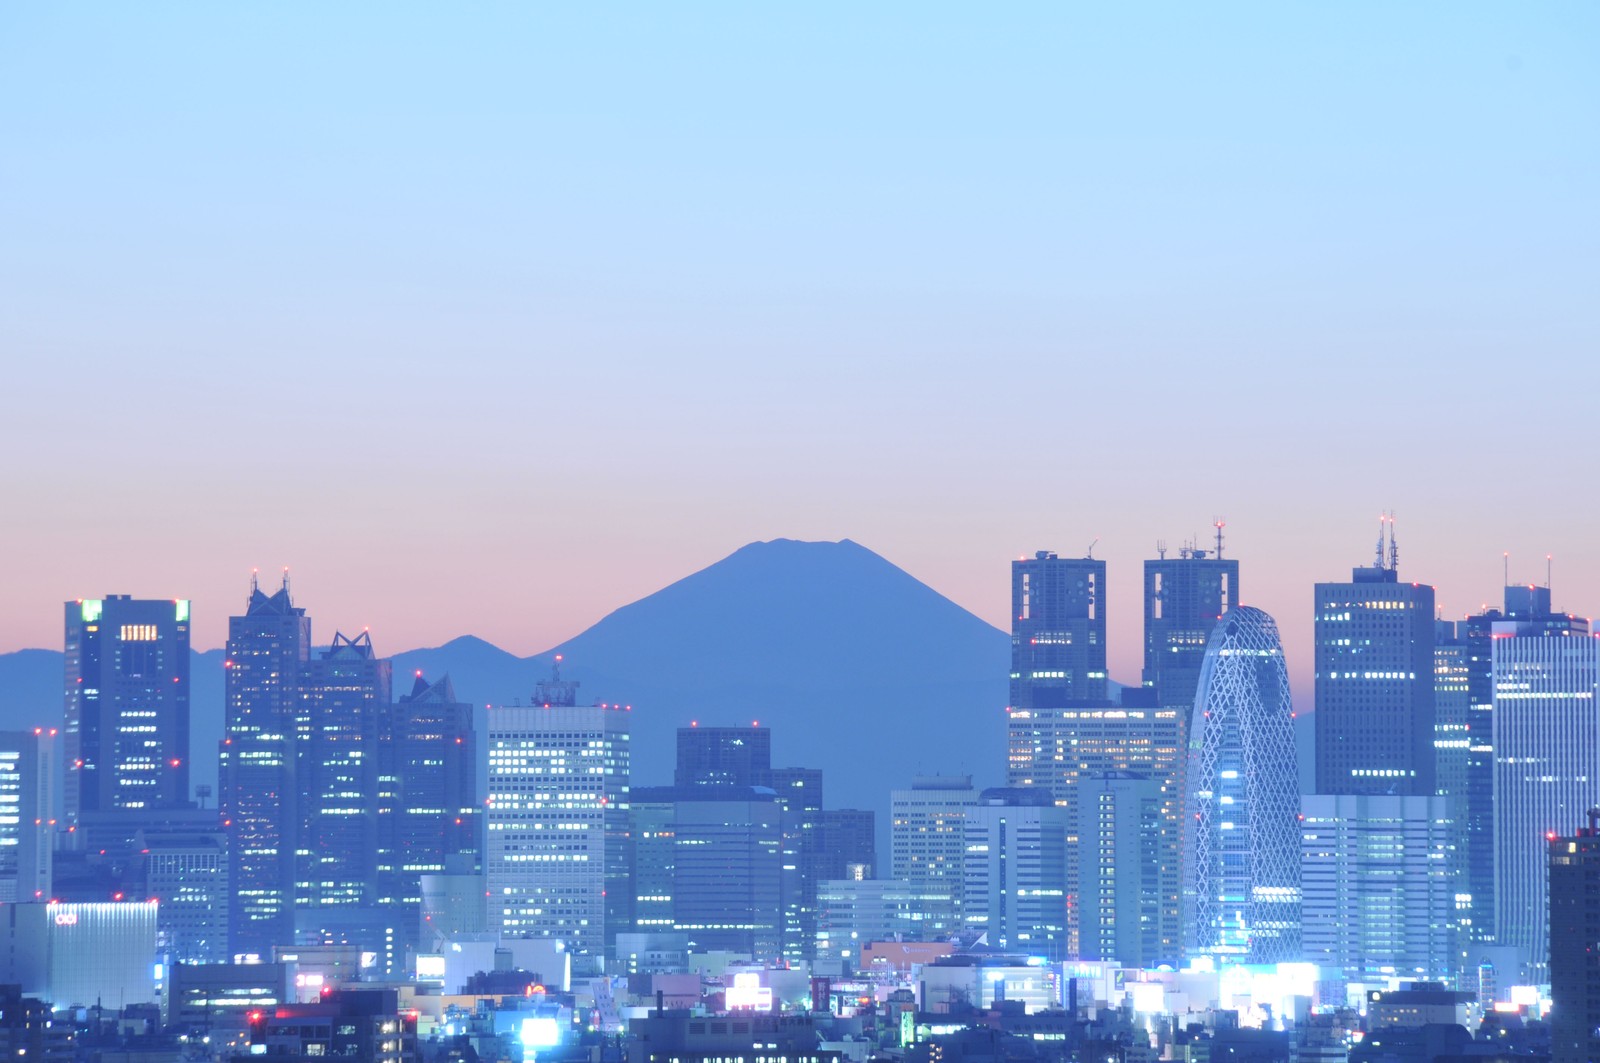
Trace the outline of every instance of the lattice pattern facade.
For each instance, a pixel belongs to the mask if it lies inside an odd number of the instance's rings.
[[[1189,952],[1244,963],[1275,963],[1299,959],[1301,910],[1298,774],[1290,688],[1275,620],[1259,609],[1238,606],[1219,621],[1208,642],[1195,703],[1191,804]]]

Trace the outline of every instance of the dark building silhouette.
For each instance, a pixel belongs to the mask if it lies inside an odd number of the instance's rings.
[[[244,615],[230,617],[225,657],[225,735],[219,751],[219,807],[228,833],[233,904],[230,937],[230,952],[270,958],[272,945],[290,943],[292,936],[294,854],[298,819],[295,730],[300,675],[310,655],[310,621],[304,609],[292,605],[287,576],[279,590],[269,595],[262,591],[253,577]]]
[[[767,785],[771,766],[770,729],[758,727],[691,727],[678,729],[674,783],[680,786],[698,785],[735,786]]]
[[[1553,1063],[1581,1063],[1600,1059],[1600,810],[1589,811],[1587,827],[1579,828],[1573,836],[1556,838],[1549,842],[1550,979],[1552,1010]]]
[[[187,599],[145,600],[115,595],[65,603],[65,811],[68,824],[77,824],[85,815],[182,807],[189,799],[190,677],[190,608]]]
[[[329,909],[375,904],[379,870],[392,864],[396,854],[386,850],[378,823],[380,815],[398,802],[398,779],[382,770],[381,744],[391,710],[391,664],[375,654],[369,633],[351,637],[336,632],[331,645],[307,663],[300,678],[296,726],[301,838],[295,875],[297,907],[326,914]]]
[[[1054,553],[1040,550],[1033,558],[1012,562],[1012,658],[1010,707],[1025,709],[1058,707],[1106,697],[1106,632],[1105,563],[1091,558],[1060,558]]]
[[[1315,792],[1326,795],[1359,794],[1431,795],[1435,793],[1434,589],[1430,586],[1398,581],[1398,547],[1380,534],[1375,565],[1353,569],[1350,582],[1315,585]]]
[[[1183,546],[1176,558],[1162,557],[1144,562],[1144,660],[1141,685],[1155,689],[1160,705],[1193,706],[1206,646],[1218,619],[1239,601],[1239,562],[1221,557],[1221,528],[1218,524],[1218,546],[1211,550]]]

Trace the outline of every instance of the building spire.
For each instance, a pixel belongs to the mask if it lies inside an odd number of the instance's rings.
[[[1392,571],[1398,572],[1398,548],[1394,527],[1395,519],[1391,510],[1388,517],[1389,529],[1389,566]]]
[[[1385,539],[1386,515],[1380,512],[1379,523],[1379,532],[1376,545],[1374,567],[1380,570],[1385,567]]]
[[[1226,524],[1225,519],[1219,518],[1214,519],[1215,539],[1215,556],[1219,561],[1223,556],[1224,537],[1223,530]]]

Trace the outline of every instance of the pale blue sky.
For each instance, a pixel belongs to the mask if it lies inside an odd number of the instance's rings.
[[[323,629],[369,625],[389,651],[473,631],[524,653],[545,648],[611,609],[759,537],[856,538],[997,624],[1006,623],[1006,559],[1041,547],[1076,553],[1097,535],[1111,568],[1115,674],[1137,658],[1137,561],[1226,513],[1249,600],[1280,616],[1296,673],[1305,672],[1312,583],[1366,560],[1379,508],[1397,509],[1405,575],[1435,583],[1449,615],[1496,595],[1501,550],[1511,549],[1528,579],[1556,552],[1558,605],[1600,609],[1593,445],[1600,307],[1600,9],[1593,4],[1103,5],[102,5],[0,7],[0,348],[7,384],[0,648],[58,644],[60,599],[115,591],[195,597],[200,643],[217,644],[251,566],[292,565]]]

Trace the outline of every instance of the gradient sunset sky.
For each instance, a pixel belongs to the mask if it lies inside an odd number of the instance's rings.
[[[1498,599],[1504,550],[1516,581],[1542,580],[1552,552],[1558,608],[1600,611],[1600,503],[1595,448],[1600,322],[1600,5],[1572,4],[103,5],[7,5],[0,12],[0,346],[3,361],[0,650],[61,644],[61,601],[116,592],[195,599],[196,646],[218,646],[256,565],[269,581],[286,564],[321,636],[369,625],[383,653],[474,633],[521,654],[545,649],[607,613],[759,538],[856,539],[993,623],[1007,626],[1008,561],[1039,548],[1109,560],[1114,677],[1137,682],[1140,560],[1226,519],[1246,598],[1281,620],[1294,673],[1308,673],[1312,584],[1370,560],[1380,509],[1396,510],[1403,577],[1433,583],[1448,618]]]

